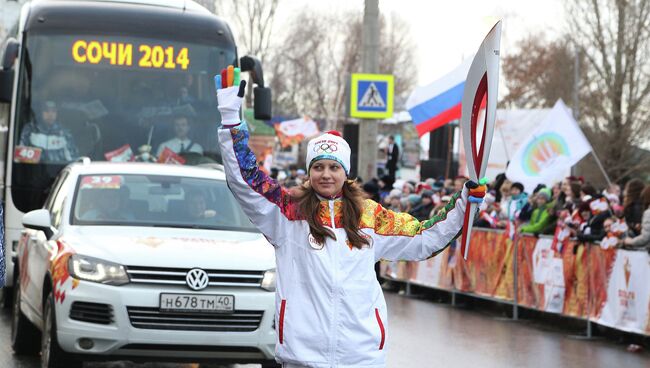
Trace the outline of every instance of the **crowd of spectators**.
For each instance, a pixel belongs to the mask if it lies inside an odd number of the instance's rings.
[[[574,237],[581,241],[600,241],[603,248],[620,247],[632,249],[647,248],[650,252],[650,185],[639,179],[628,180],[622,191],[619,185],[613,184],[603,190],[599,190],[589,183],[585,183],[581,178],[570,176],[550,187],[540,184],[531,193],[527,193],[522,183],[508,181],[504,174],[500,174],[489,186],[489,191],[479,209],[475,226],[484,228],[501,229],[514,233],[555,236],[561,241],[568,237]],[[363,188],[371,199],[394,211],[407,212],[421,221],[431,218],[451,200],[453,194],[461,189],[467,178],[463,177],[442,180],[428,179],[421,182],[394,180],[387,176],[363,183]],[[289,170],[270,173],[283,185],[289,187],[306,182],[306,172],[292,165]]]

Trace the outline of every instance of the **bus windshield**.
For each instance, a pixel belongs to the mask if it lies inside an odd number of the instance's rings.
[[[214,45],[136,37],[57,34],[28,34],[26,38],[26,47],[22,55],[17,106],[16,124],[13,133],[13,198],[18,208],[24,211],[42,203],[43,193],[38,193],[47,187],[65,164],[84,156],[96,161],[141,161],[182,164],[220,162],[216,131],[219,118],[212,79],[215,74],[227,65],[236,63],[235,45]]]

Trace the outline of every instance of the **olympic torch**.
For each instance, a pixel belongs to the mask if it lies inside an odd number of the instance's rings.
[[[493,136],[496,114],[498,82],[499,78],[499,64],[501,29],[501,21],[498,21],[483,40],[473,60],[466,79],[463,96],[460,126],[463,137],[463,144],[468,168],[469,178],[477,183],[486,184],[479,180],[484,177],[487,166]],[[477,204],[468,201],[465,214],[461,243],[461,253],[466,261],[468,257],[471,232],[476,211]],[[479,125],[479,119],[484,120],[482,126]]]

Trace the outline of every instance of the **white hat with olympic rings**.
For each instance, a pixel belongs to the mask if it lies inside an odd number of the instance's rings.
[[[308,173],[313,162],[324,159],[335,160],[341,164],[347,175],[349,175],[350,169],[350,160],[351,150],[348,144],[341,136],[339,132],[335,131],[329,131],[324,134],[309,141],[307,149],[307,156],[306,160]]]

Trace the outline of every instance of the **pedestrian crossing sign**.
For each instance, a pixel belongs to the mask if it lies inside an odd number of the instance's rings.
[[[393,75],[373,74],[358,74],[356,73],[351,75],[350,112],[350,116],[356,118],[382,119],[392,117],[393,113],[393,103],[394,81]]]

